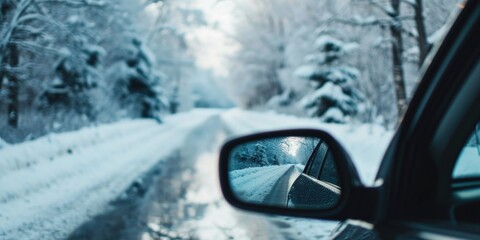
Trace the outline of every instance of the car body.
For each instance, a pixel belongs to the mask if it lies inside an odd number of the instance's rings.
[[[480,118],[480,50],[479,46],[480,40],[480,1],[468,1],[441,44],[436,46],[424,66],[422,79],[406,113],[384,156],[373,186],[366,186],[361,182],[349,156],[338,142],[323,131],[307,130],[291,130],[257,134],[232,140],[224,145],[220,159],[220,179],[225,198],[234,206],[251,211],[329,220],[346,221],[334,237],[341,238],[354,238],[411,239],[480,239],[480,168],[476,170],[479,174],[457,178],[454,173],[461,155]],[[340,201],[329,209],[301,209],[291,208],[285,209],[239,202],[231,191],[226,172],[229,150],[237,144],[250,140],[279,136],[317,136],[326,141],[336,158],[342,189]]]

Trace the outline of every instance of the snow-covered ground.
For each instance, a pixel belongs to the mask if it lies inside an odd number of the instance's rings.
[[[245,201],[252,202],[262,203],[267,194],[271,192],[274,185],[286,172],[290,170],[293,165],[287,164],[288,165],[273,166],[259,167],[255,167],[238,170],[235,170],[229,173],[229,175],[232,180],[232,184],[234,192],[239,195],[237,196]]]
[[[219,143],[227,136],[244,134],[258,131],[296,127],[304,127],[319,128],[327,130],[340,140],[351,154],[363,180],[370,184],[376,172],[382,155],[392,135],[379,127],[368,125],[349,126],[321,123],[316,120],[299,118],[271,113],[258,113],[234,109],[225,111],[215,110],[196,110],[168,117],[162,125],[150,120],[131,120],[83,129],[73,132],[51,135],[20,144],[4,146],[0,151],[0,239],[62,239],[84,222],[108,209],[108,203],[122,195],[129,185],[175,151],[191,147],[197,141],[203,141],[197,131],[219,135]],[[211,182],[217,178],[216,153],[210,154],[208,161],[198,165],[198,171],[208,177],[198,191],[188,194],[190,200],[197,201],[217,202],[216,206],[211,206],[202,221],[206,221],[213,216],[222,215],[227,218],[222,211],[227,208],[225,202],[218,203],[221,199],[217,182]],[[305,234],[309,229],[316,234],[322,231],[318,224],[307,220],[294,220],[289,222],[291,231],[298,237],[324,236]],[[335,223],[320,222],[325,228],[325,232],[334,227]],[[199,235],[207,238],[213,236],[206,233]],[[213,124],[207,124],[213,120],[218,121]],[[217,184],[217,188],[210,185]]]
[[[130,184],[175,150],[185,145],[186,139],[193,130],[200,127],[218,111],[194,111],[189,113],[176,115],[166,119],[165,124],[158,124],[154,121],[146,120],[125,121],[113,124],[84,129],[74,132],[51,135],[21,144],[7,146],[0,150],[0,229],[0,239],[62,239],[82,223],[94,215],[106,210],[108,203],[122,194]]]
[[[0,149],[8,145],[7,141],[6,143],[1,137],[0,139]]]

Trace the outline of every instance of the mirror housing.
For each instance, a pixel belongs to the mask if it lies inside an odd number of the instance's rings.
[[[329,220],[337,220],[356,219],[370,221],[374,219],[374,209],[378,198],[376,188],[369,188],[364,186],[361,182],[358,174],[348,154],[338,141],[325,131],[312,129],[293,129],[286,130],[266,132],[249,135],[232,139],[226,142],[221,149],[219,168],[221,189],[226,200],[232,205],[238,208],[250,211],[272,214],[314,218]],[[337,168],[339,179],[341,183],[341,194],[337,204],[327,209],[295,209],[270,205],[248,202],[238,197],[233,189],[229,175],[232,152],[239,146],[253,142],[267,139],[278,138],[286,138],[289,137],[306,137],[319,138],[327,144],[334,157]]]

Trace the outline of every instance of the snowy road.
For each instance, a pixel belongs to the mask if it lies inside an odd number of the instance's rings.
[[[256,202],[260,204],[265,204],[275,206],[285,207],[287,202],[288,195],[288,191],[295,180],[299,176],[301,172],[300,168],[298,166],[291,164],[286,165],[259,167],[255,167],[233,171],[229,174],[232,179],[232,186],[234,186],[234,192],[241,198],[249,202]]]
[[[123,210],[135,208],[130,217],[142,223],[143,228],[119,237],[145,239],[151,237],[172,236],[162,231],[170,230],[188,238],[213,239],[227,239],[231,237],[243,239],[260,238],[298,238],[327,236],[335,224],[308,220],[265,217],[261,215],[249,214],[233,210],[224,202],[219,190],[217,176],[218,146],[229,136],[269,129],[292,127],[311,127],[328,129],[342,141],[350,152],[361,152],[358,158],[354,158],[364,180],[369,181],[378,166],[381,149],[385,149],[391,134],[371,126],[359,126],[354,129],[344,126],[322,124],[317,121],[267,113],[254,113],[234,109],[226,111],[212,110],[197,110],[168,117],[163,125],[147,120],[133,120],[84,129],[75,132],[46,136],[30,142],[5,147],[0,150],[0,228],[0,239],[55,239],[74,238],[79,229],[91,229],[92,225],[102,226],[98,219],[106,221],[127,216],[116,210],[119,200],[129,199],[129,191],[135,190],[142,200],[135,200],[134,208],[130,203],[122,206]],[[375,144],[375,153],[368,144]],[[98,237],[104,233],[96,231]],[[367,133],[369,138],[365,143]]]
[[[288,194],[290,188],[294,180],[298,177],[300,173],[294,165],[291,165],[288,169],[288,171],[283,174],[278,180],[272,188],[272,191],[264,198],[263,203],[270,205],[275,205],[284,207],[287,206]]]

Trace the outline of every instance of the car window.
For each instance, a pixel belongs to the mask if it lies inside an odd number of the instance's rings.
[[[318,179],[322,181],[324,181],[338,185],[340,184],[337,169],[337,167],[335,163],[335,160],[331,152],[332,151],[327,151],[322,168],[321,167],[320,173]]]
[[[452,179],[469,178],[480,178],[480,124],[477,124],[473,132],[468,140],[465,144],[462,150],[457,159],[452,175]]]
[[[321,142],[319,146],[316,150],[312,159],[311,165],[308,170],[307,174],[313,177],[318,179],[322,166],[323,166],[325,157],[328,150],[328,148],[326,144],[322,143]]]

